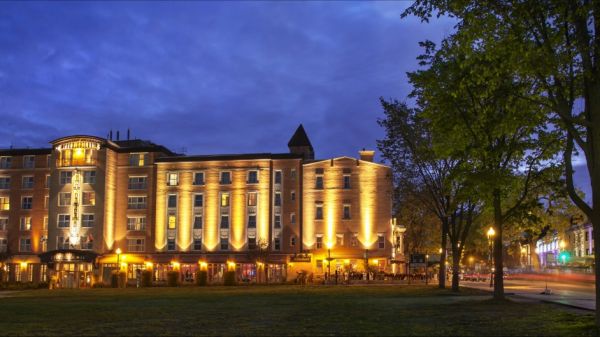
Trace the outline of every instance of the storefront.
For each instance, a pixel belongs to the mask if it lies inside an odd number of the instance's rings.
[[[41,263],[47,266],[48,279],[50,283],[50,288],[84,288],[91,287],[95,279],[95,272],[97,272],[97,266],[96,262],[97,254],[91,251],[71,250],[56,250],[40,254]]]

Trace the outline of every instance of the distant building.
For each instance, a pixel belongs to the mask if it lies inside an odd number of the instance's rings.
[[[551,234],[540,240],[536,244],[536,248],[540,261],[540,266],[545,267],[553,267],[562,265],[568,267],[590,267],[593,263],[593,258],[594,254],[593,250],[594,244],[593,235],[593,231],[591,223],[575,223],[562,233],[555,231]],[[562,251],[568,253],[568,260],[562,262],[559,257]]]
[[[126,271],[129,281],[135,281],[142,269],[151,270],[156,281],[165,281],[167,271],[179,270],[182,281],[192,281],[196,270],[206,267],[211,281],[219,283],[225,270],[235,270],[240,280],[261,282],[262,268],[267,268],[270,280],[281,281],[293,279],[303,269],[319,278],[329,272],[363,271],[366,263],[376,269],[390,272],[397,269],[391,262],[398,261],[402,237],[392,222],[392,175],[389,167],[373,162],[374,151],[361,151],[359,158],[341,157],[315,161],[313,147],[301,125],[288,143],[290,153],[267,153],[184,156],[146,140],[114,140],[91,136],[69,136],[52,141],[49,149],[0,149],[0,252],[3,256],[3,280],[26,282],[55,280],[63,287],[84,287],[96,282],[109,282],[111,274],[117,270]]]

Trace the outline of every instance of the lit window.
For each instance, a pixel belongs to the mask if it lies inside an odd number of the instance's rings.
[[[167,185],[170,186],[177,186],[178,184],[178,173],[168,173],[167,176]]]
[[[138,217],[128,217],[127,220],[127,230],[134,231],[144,231],[145,229],[146,222],[146,218],[145,216],[142,216]]]
[[[350,205],[344,205],[343,208],[343,219],[350,219],[351,217],[350,209]]]
[[[275,215],[274,218],[274,228],[281,228],[281,216],[279,215]]]
[[[173,194],[169,194],[167,200],[167,207],[170,208],[176,208],[177,206],[177,195]]]
[[[281,184],[282,180],[282,171],[276,171],[275,174],[275,179],[274,177],[275,182],[273,183],[277,184]]]
[[[94,227],[95,214],[83,214],[82,217],[82,227]]]
[[[70,206],[71,202],[71,193],[69,192],[60,192],[59,195],[58,202],[58,206]]]
[[[385,238],[383,234],[378,234],[378,248],[380,249],[384,249],[385,247]]]
[[[0,157],[0,169],[7,169],[11,168],[12,158],[10,157]]]
[[[247,183],[251,184],[255,184],[258,183],[258,171],[249,171],[248,174],[248,179]]]
[[[32,209],[32,203],[33,197],[27,196],[29,197],[22,197],[22,209],[24,209],[28,210]]]
[[[0,189],[10,189],[10,177],[0,177]]]
[[[221,215],[221,219],[220,226],[221,229],[225,229],[229,228],[229,216],[227,215]]]
[[[220,180],[220,184],[230,184],[231,182],[231,172],[227,171],[223,171],[225,172],[221,172]]]
[[[322,220],[323,218],[323,206],[320,202],[319,204],[316,204],[316,210],[315,219],[318,220]]]
[[[83,182],[87,184],[95,184],[96,180],[96,171],[83,171]]]
[[[230,200],[229,193],[222,193],[221,196],[221,207],[229,207],[230,203]]]
[[[58,218],[57,223],[58,228],[68,228],[70,225],[70,215],[68,214],[58,214]]]
[[[168,229],[176,229],[176,227],[177,219],[175,214],[169,214],[168,217]]]
[[[194,207],[203,207],[203,195],[201,194],[196,194],[194,197]]]
[[[95,192],[89,191],[87,191],[82,193],[82,205],[87,206],[94,206],[95,204]]]
[[[316,249],[320,249],[323,248],[323,236],[321,235],[317,235],[316,238]]]
[[[255,192],[251,192],[249,193],[248,194],[248,206],[256,206],[257,204],[257,193]]]
[[[315,187],[317,189],[323,189],[323,176],[319,175],[320,176],[316,176]]]
[[[336,246],[343,246],[344,242],[344,238],[343,234],[336,234]]]
[[[194,174],[194,180],[193,184],[196,185],[204,185],[204,172],[197,172],[195,173]]]
[[[10,204],[9,197],[0,197],[0,211],[7,210],[11,209],[10,208]]]
[[[59,181],[61,185],[63,185],[70,184],[72,179],[72,172],[70,171],[61,171],[60,173],[60,177]]]
[[[31,155],[28,155],[23,157],[23,168],[34,168],[35,166],[35,156]]]
[[[23,231],[27,231],[31,230],[31,217],[21,217],[20,220],[20,230]]]
[[[32,176],[23,176],[22,179],[22,188],[25,189],[32,189],[34,186],[34,177]]]
[[[145,239],[143,238],[128,238],[127,241],[128,252],[144,252],[145,250]]]
[[[147,153],[131,153],[129,156],[129,165],[132,166],[145,166],[147,163]]]

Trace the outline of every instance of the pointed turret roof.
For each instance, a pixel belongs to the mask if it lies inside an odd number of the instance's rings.
[[[313,148],[311,143],[304,129],[302,124],[300,124],[288,143],[288,147],[302,147],[307,146],[312,150]]]

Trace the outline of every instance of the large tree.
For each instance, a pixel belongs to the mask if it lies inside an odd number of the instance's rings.
[[[433,15],[450,15],[459,20],[454,35],[466,36],[468,40],[478,39],[483,42],[503,49],[517,70],[517,76],[533,78],[543,94],[534,97],[523,95],[524,100],[534,100],[548,108],[555,126],[563,130],[568,137],[564,147],[565,175],[569,195],[577,206],[583,211],[593,225],[595,242],[600,242],[600,5],[599,1],[581,0],[490,1],[470,0],[453,1],[439,0],[417,0],[403,15],[415,14],[427,22]],[[592,190],[591,203],[587,202],[576,193],[573,176],[572,157],[577,147],[585,157]],[[600,303],[600,268],[596,268],[596,301]],[[594,245],[595,264],[600,266],[600,245]],[[600,311],[596,312],[596,323],[600,327]]]

